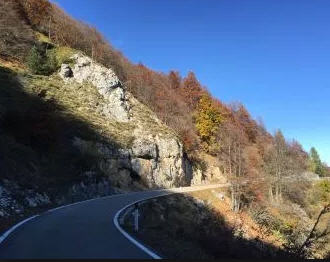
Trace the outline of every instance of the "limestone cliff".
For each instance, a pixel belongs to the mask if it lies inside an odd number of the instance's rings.
[[[29,213],[32,209],[47,208],[63,204],[121,192],[154,188],[168,188],[203,183],[207,178],[201,171],[192,166],[184,151],[183,145],[175,131],[162,123],[152,111],[133,97],[111,69],[94,62],[91,58],[76,52],[70,59],[70,63],[62,64],[58,73],[48,76],[33,75],[23,68],[11,67],[0,69],[0,110],[0,173],[0,217],[4,219]]]
[[[63,63],[59,74],[67,84],[74,82],[82,83],[87,82],[92,84],[105,99],[100,103],[101,113],[107,117],[108,121],[129,122],[132,127],[131,137],[125,139],[130,139],[132,143],[125,148],[115,149],[110,145],[89,141],[85,141],[77,137],[74,141],[74,145],[83,150],[88,147],[96,152],[101,157],[100,166],[104,172],[113,174],[111,176],[112,181],[124,187],[128,187],[132,182],[132,176],[139,176],[148,188],[161,187],[169,188],[170,187],[188,185],[192,176],[189,165],[189,161],[185,158],[183,150],[183,145],[174,132],[159,120],[156,115],[134,98],[121,83],[113,71],[94,62],[90,58],[80,54],[75,54],[72,58],[74,62],[72,66]]]

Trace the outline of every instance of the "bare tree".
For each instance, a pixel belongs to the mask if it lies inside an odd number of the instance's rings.
[[[225,166],[225,171],[231,183],[231,204],[232,208],[236,213],[240,210],[242,205],[241,198],[245,181],[244,182],[244,177],[247,171],[246,166],[244,155],[244,150],[247,143],[247,139],[245,134],[241,129],[229,122],[225,122],[222,126],[219,131],[218,135],[221,145],[218,155],[224,162]]]
[[[291,171],[287,168],[288,156],[288,150],[285,139],[281,131],[279,129],[275,134],[273,143],[270,147],[267,153],[266,160],[266,171],[269,176],[270,180],[269,191],[269,197],[271,202],[281,203],[282,199],[282,195],[283,177],[287,175]]]

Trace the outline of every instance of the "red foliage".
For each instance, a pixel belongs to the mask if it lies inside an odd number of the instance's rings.
[[[202,95],[204,91],[200,84],[195,75],[191,70],[183,80],[182,87],[182,89],[180,89],[181,93],[190,109],[195,109],[198,102]]]

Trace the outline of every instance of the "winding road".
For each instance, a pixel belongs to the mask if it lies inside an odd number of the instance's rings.
[[[23,258],[35,259],[42,258],[48,259],[55,258],[124,258],[128,259],[132,258],[139,259],[157,258],[157,255],[153,256],[149,254],[152,252],[130,237],[119,225],[117,219],[119,213],[126,207],[134,203],[147,199],[175,193],[181,193],[223,187],[227,187],[228,184],[210,185],[186,187],[171,189],[136,192],[116,195],[84,201],[61,207],[47,211],[39,215],[17,227],[10,230],[0,238],[0,259]]]

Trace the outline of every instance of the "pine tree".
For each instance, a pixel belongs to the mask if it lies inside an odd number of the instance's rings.
[[[312,147],[310,151],[309,158],[309,170],[317,174],[322,175],[324,174],[324,167],[322,163],[319,155],[315,147]]]

